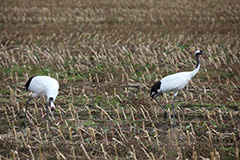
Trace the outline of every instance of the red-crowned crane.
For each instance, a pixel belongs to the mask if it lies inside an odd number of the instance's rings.
[[[196,68],[192,71],[181,72],[166,76],[159,81],[154,84],[151,89],[150,95],[160,106],[163,110],[164,112],[164,116],[166,119],[167,113],[162,106],[158,101],[156,98],[157,96],[161,95],[166,92],[173,92],[172,113],[173,111],[173,127],[175,126],[174,109],[174,104],[175,98],[180,90],[184,88],[189,82],[198,72],[200,68],[199,55],[204,54],[209,55],[209,54],[204,52],[201,50],[197,50],[195,53],[197,63]]]
[[[34,76],[30,78],[25,85],[26,92],[27,91],[32,91],[33,93],[33,94],[26,102],[26,106],[24,122],[24,128],[25,126],[25,122],[27,110],[28,104],[31,99],[41,96],[42,97],[46,96],[47,98],[47,109],[48,123],[50,124],[49,118],[49,114],[48,107],[50,106],[52,112],[54,111],[55,107],[54,103],[56,96],[57,98],[59,88],[59,84],[57,80],[48,76]]]

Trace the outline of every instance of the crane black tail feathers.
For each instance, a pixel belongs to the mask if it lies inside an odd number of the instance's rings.
[[[157,82],[152,86],[151,90],[150,95],[152,98],[152,100],[155,96],[160,95],[162,94],[157,91],[160,89],[161,85],[161,81],[159,81]]]
[[[33,76],[30,78],[29,79],[25,85],[25,90],[28,91],[29,87],[30,84],[32,80],[35,76]]]

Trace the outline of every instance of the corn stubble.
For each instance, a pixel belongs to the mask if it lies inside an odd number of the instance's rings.
[[[38,1],[23,2],[13,1],[6,1],[0,4],[1,30],[0,42],[1,92],[1,110],[0,114],[1,128],[0,142],[1,141],[0,159],[120,159],[233,159],[239,159],[239,143],[240,133],[239,90],[240,78],[239,25],[240,6],[238,1],[232,1],[226,5],[222,5],[229,1],[222,0],[217,4],[211,0],[204,3],[195,3],[187,1],[152,1],[148,3],[144,1],[95,1],[70,1],[53,1],[48,4]],[[175,129],[170,128],[172,121],[168,118],[164,120],[162,110],[149,98],[149,90],[152,84],[166,75],[181,71],[191,70],[196,66],[194,52],[198,47],[211,54],[211,57],[201,58],[201,67],[200,71],[184,90],[180,92],[177,100],[177,125]],[[36,74],[45,74],[58,79],[60,86],[60,91],[56,101],[56,110],[54,117],[50,116],[51,126],[47,126],[46,99],[37,99],[31,103],[27,115],[27,127],[23,128],[22,123],[25,110],[25,101],[31,95],[22,90],[27,79]],[[166,94],[160,97],[160,102],[168,108],[172,99],[172,94]]]

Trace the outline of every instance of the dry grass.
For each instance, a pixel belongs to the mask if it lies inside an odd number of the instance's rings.
[[[1,116],[0,155],[1,159],[168,159],[239,159],[240,119],[239,121],[240,73],[239,69],[240,62],[239,41],[240,25],[239,20],[240,4],[237,0],[229,2],[225,0],[218,1],[210,0],[196,2],[182,1],[98,1],[92,0],[87,2],[70,0],[66,1],[16,1],[12,0],[0,2],[0,65],[1,87],[0,92]],[[193,79],[186,89],[182,90],[177,98],[177,125],[176,129],[171,129],[171,120],[163,118],[162,110],[149,98],[149,88],[159,79],[169,74],[181,71],[191,70],[196,66],[194,52],[199,47],[213,56],[200,58],[201,64],[200,72]],[[56,108],[55,119],[51,119],[52,125],[47,127],[46,118],[45,99],[38,99],[31,103],[28,114],[28,126],[25,130],[22,125],[26,100],[31,94],[23,92],[23,87],[30,75],[51,75],[60,82],[60,92],[56,102]],[[172,100],[171,94],[166,94],[159,100],[167,108]]]

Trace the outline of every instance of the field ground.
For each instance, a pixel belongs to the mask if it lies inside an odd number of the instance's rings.
[[[240,38],[240,0],[205,0],[201,1],[171,0],[153,0],[149,1],[141,0],[126,0],[122,1],[110,0],[66,0],[37,1],[29,0],[3,0],[0,4],[0,140],[0,159],[166,159],[222,159],[226,160],[239,159],[240,133],[240,69],[240,50],[239,46]],[[180,91],[176,99],[176,114],[177,126],[173,129],[169,117],[164,119],[162,110],[149,96],[150,87],[158,80],[167,75],[180,71],[193,70],[196,64],[194,53],[198,47],[212,55],[200,57],[201,68],[199,72],[192,80],[186,88]],[[55,103],[57,107],[51,122],[51,126],[47,126],[46,102],[44,98],[35,99],[30,105],[27,116],[28,121],[27,127],[23,128],[23,122],[26,100],[32,94],[24,91],[24,84],[32,75],[49,75],[57,79],[60,84],[60,91]],[[170,92],[158,98],[165,107],[170,112],[172,97]]]

